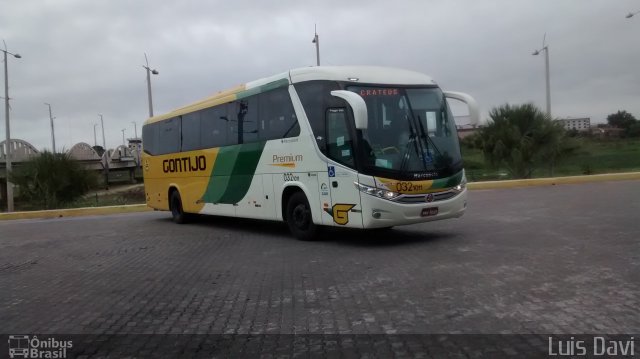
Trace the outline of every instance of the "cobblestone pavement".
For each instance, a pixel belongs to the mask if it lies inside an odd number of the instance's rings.
[[[0,333],[119,334],[307,334],[538,333],[639,333],[640,321],[640,181],[628,181],[470,192],[468,212],[462,219],[402,227],[386,231],[326,230],[323,241],[301,242],[290,237],[284,224],[209,216],[189,225],[175,225],[166,212],[43,220],[0,221]]]

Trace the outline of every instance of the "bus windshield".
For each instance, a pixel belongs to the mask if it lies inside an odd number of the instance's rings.
[[[368,128],[363,133],[363,145],[361,149],[366,167],[374,170],[395,171],[408,175],[419,173],[445,171],[462,162],[454,120],[446,101],[440,89],[436,87],[398,87],[348,86],[348,90],[358,93],[366,101],[368,113]]]

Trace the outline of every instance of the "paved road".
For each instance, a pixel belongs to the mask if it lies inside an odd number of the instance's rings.
[[[640,321],[640,181],[628,181],[470,192],[468,213],[460,219],[373,232],[328,230],[323,241],[302,243],[290,237],[284,224],[212,217],[184,226],[173,224],[166,212],[45,220],[0,221],[0,333],[214,333],[379,334],[432,333],[639,333]]]

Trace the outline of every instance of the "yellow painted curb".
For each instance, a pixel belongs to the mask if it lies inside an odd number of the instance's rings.
[[[471,182],[467,185],[470,190],[498,189],[539,186],[555,185],[562,184],[573,184],[597,182],[629,180],[640,180],[640,172],[629,172],[627,173],[605,174],[533,179],[493,181],[479,182]],[[80,216],[114,214],[152,211],[153,209],[143,204],[131,205],[79,208],[52,210],[0,213],[0,220],[47,218],[72,217]]]
[[[137,205],[127,205],[115,206],[93,207],[66,209],[47,210],[4,213],[0,213],[0,220],[4,220],[46,218],[72,217],[79,216],[98,215],[126,213],[150,211],[153,209],[143,204]]]
[[[640,172],[628,172],[626,173],[603,174],[593,175],[572,176],[566,177],[542,178],[533,179],[511,180],[476,182],[471,182],[466,186],[471,190],[497,189],[510,188],[541,186],[565,184],[574,184],[598,182],[610,181],[633,180],[640,180]]]

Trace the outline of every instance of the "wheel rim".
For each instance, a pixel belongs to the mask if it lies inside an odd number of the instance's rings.
[[[179,202],[175,197],[172,202],[172,213],[174,216],[178,216],[180,214],[181,210],[179,207],[180,206]]]
[[[302,229],[307,229],[310,217],[310,212],[306,205],[301,203],[296,206],[293,211],[292,215],[294,224],[297,228]]]

